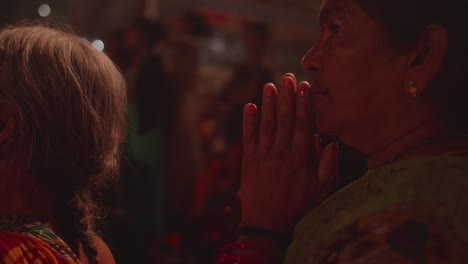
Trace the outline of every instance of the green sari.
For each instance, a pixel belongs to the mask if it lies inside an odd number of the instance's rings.
[[[468,263],[468,157],[440,156],[401,161],[378,169],[368,171],[364,176],[336,193],[315,210],[306,215],[296,227],[293,241],[287,252],[286,263],[381,263]]]

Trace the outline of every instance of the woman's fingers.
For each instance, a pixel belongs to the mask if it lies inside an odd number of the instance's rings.
[[[260,118],[256,107],[249,103],[244,109],[244,153],[242,170],[241,191],[242,214],[243,220],[253,224],[280,231],[290,231],[293,226],[298,215],[302,212],[322,195],[322,186],[326,187],[337,178],[338,173],[337,162],[337,149],[332,145],[322,151],[319,137],[313,135],[314,131],[311,88],[309,84],[305,82],[300,83],[296,91],[296,80],[293,74],[286,74],[283,79],[283,88],[280,94],[272,83],[264,85],[263,102]]]
[[[262,105],[260,126],[259,137],[259,141],[258,150],[264,153],[269,151],[273,142],[275,136],[276,130],[277,110],[277,90],[274,84],[268,82],[264,88]]]
[[[296,98],[295,94],[296,86],[295,77],[291,74],[287,74],[283,76],[283,86],[278,99],[278,109],[277,126],[277,130],[275,142],[275,148],[278,150],[282,150],[286,149],[290,146],[295,126]]]
[[[243,146],[244,154],[249,154],[254,153],[257,147],[258,141],[258,110],[256,104],[247,104],[244,109],[243,128]]]
[[[308,82],[301,82],[296,90],[296,78],[292,73],[286,73],[283,78],[283,88],[279,95],[275,85],[271,83],[265,85],[263,93],[263,102],[261,114],[260,126],[258,130],[258,116],[254,115],[257,111],[254,105],[247,105],[244,112],[244,145],[245,151],[253,151],[258,150],[264,153],[270,151],[272,147],[279,151],[287,149],[293,144],[293,149],[311,150],[315,158],[319,157],[323,149],[320,143],[320,137],[314,134],[313,114],[311,100],[312,95],[310,86]],[[254,136],[256,132],[259,136]]]

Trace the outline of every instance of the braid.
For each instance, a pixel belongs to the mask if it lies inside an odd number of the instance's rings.
[[[90,264],[97,264],[97,251],[93,242],[92,236],[95,232],[95,223],[99,213],[99,208],[93,198],[93,196],[89,190],[85,190],[76,194],[74,201],[75,202],[74,207],[75,212],[74,216],[75,230],[76,237],[81,244]]]
[[[83,251],[87,257],[90,264],[98,264],[97,257],[98,253],[93,241],[93,234],[96,234],[95,223],[98,215],[99,209],[90,191],[88,190],[84,190],[75,193],[72,199],[63,199],[69,201],[60,219],[60,225],[63,229],[63,238],[79,258],[80,249],[79,245],[81,244]]]
[[[97,257],[97,251],[95,247],[90,233],[85,231],[80,233],[79,240],[81,242],[83,249],[84,252],[88,258],[88,262],[91,264],[98,264]]]

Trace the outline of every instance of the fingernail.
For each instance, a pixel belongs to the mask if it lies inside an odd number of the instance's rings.
[[[246,107],[247,111],[252,113],[257,112],[257,108],[255,104],[250,103],[246,105]]]
[[[294,82],[296,80],[295,75],[292,73],[287,73],[283,75],[283,78],[290,77]]]
[[[264,86],[265,92],[265,93],[268,97],[272,97],[276,95],[276,89],[274,89],[274,85],[272,83],[268,83]]]
[[[283,78],[283,89],[290,89],[294,86],[292,85],[293,79],[292,81],[291,77],[287,77],[289,76]]]
[[[298,92],[300,96],[304,96],[309,95],[309,87],[307,83],[305,82],[301,82],[299,85],[299,90]]]

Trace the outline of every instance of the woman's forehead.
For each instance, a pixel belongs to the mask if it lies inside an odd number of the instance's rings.
[[[341,15],[348,16],[351,14],[356,12],[356,8],[360,7],[356,1],[356,0],[324,0],[322,3],[320,11],[320,17],[326,18],[326,17],[337,14]]]
[[[352,20],[353,24],[364,30],[364,28],[377,28],[381,29],[379,21],[374,18],[363,8],[358,0],[323,0],[321,8],[319,17],[321,21],[327,20],[331,17],[336,17],[347,20]],[[375,1],[377,0],[370,0]]]

